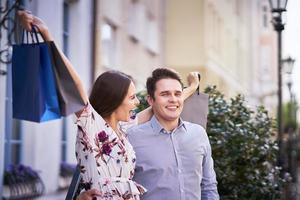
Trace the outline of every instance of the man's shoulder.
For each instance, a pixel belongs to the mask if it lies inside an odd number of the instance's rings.
[[[145,131],[145,130],[149,130],[147,129],[151,128],[151,124],[150,121],[147,121],[147,122],[133,126],[127,130],[128,135],[137,134],[138,134]]]
[[[198,124],[186,121],[184,121],[184,124],[187,130],[191,130],[191,129],[193,130],[202,132],[206,134],[206,131],[204,127]]]

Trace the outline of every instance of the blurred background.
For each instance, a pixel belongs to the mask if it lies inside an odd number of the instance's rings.
[[[43,194],[42,198],[64,199],[76,163],[75,154],[75,145],[76,129],[73,116],[40,124],[13,119],[12,110],[11,55],[17,29],[15,15],[16,6],[21,5],[46,22],[58,45],[73,63],[83,82],[86,90],[89,91],[94,80],[104,71],[113,69],[125,72],[133,76],[139,91],[145,90],[145,81],[153,69],[160,67],[171,67],[178,71],[184,80],[189,71],[199,71],[201,75],[201,89],[213,84],[229,99],[238,94],[244,95],[248,106],[254,108],[262,104],[273,118],[277,118],[279,103],[282,111],[282,132],[289,132],[283,121],[287,118],[291,121],[294,135],[297,135],[297,104],[300,94],[299,64],[300,48],[298,44],[300,32],[299,14],[300,2],[296,0],[289,0],[285,11],[279,12],[282,22],[282,45],[278,46],[279,31],[274,30],[274,21],[278,17],[268,0],[124,0],[19,0],[1,0],[1,6],[0,115],[0,178],[4,177],[6,169],[21,164],[38,173],[41,179]],[[289,140],[289,134],[282,133],[274,137],[282,141]],[[0,189],[3,195],[8,192],[8,188],[0,180]],[[282,92],[282,102],[279,101],[278,90]],[[282,81],[278,83],[280,70]],[[284,8],[286,1],[282,1]],[[282,154],[289,153],[284,150]]]

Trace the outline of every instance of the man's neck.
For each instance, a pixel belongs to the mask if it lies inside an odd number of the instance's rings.
[[[156,118],[160,124],[165,130],[169,132],[174,130],[174,129],[178,127],[179,122],[179,118],[174,120],[166,120],[161,118],[157,115],[154,114]]]

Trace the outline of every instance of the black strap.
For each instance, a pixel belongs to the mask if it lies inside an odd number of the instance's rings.
[[[26,31],[24,28],[23,30],[21,43],[24,44],[28,44],[29,42],[29,32],[30,34],[32,42],[33,43],[40,43],[39,41],[37,29],[38,29],[37,27],[33,25],[32,27],[32,31],[30,32]],[[25,43],[24,36],[26,33],[26,41]]]
[[[32,27],[32,32],[30,33],[34,32],[33,33],[36,39],[36,43],[39,43],[38,34],[38,30],[37,32],[38,28],[38,27],[34,25]],[[32,37],[33,39],[33,36]]]
[[[73,175],[72,180],[67,193],[65,200],[71,200],[76,199],[80,183],[81,178],[79,166],[77,166],[76,169],[75,173]]]
[[[198,83],[197,93],[199,96],[200,92],[200,83],[201,77],[200,73],[198,73],[199,85]]]
[[[22,38],[21,43],[25,43],[24,38],[25,33],[26,35],[26,41],[28,44],[29,40],[28,35],[28,31],[27,31],[23,29],[22,36]]]

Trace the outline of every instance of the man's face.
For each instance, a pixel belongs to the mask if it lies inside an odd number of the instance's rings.
[[[148,102],[152,107],[154,113],[159,120],[162,120],[166,122],[174,121],[178,120],[182,111],[183,106],[182,87],[179,81],[178,81],[174,79],[160,79],[156,84],[156,88],[154,94],[154,99],[150,97],[148,97]]]

